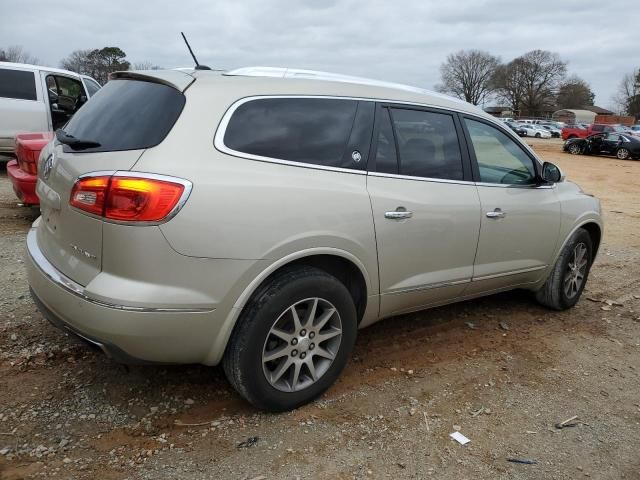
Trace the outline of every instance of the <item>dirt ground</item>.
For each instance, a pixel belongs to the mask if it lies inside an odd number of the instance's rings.
[[[257,412],[230,389],[220,369],[197,366],[123,368],[53,328],[40,316],[29,296],[22,260],[25,236],[35,214],[17,206],[4,171],[0,179],[0,479],[31,477],[121,479],[335,479],[367,478],[510,479],[640,479],[640,162],[563,154],[560,140],[531,140],[541,156],[562,166],[568,178],[602,199],[607,231],[582,301],[571,311],[555,312],[539,307],[526,292],[514,292],[391,319],[360,332],[353,358],[340,380],[319,400],[295,411],[276,415]],[[463,447],[448,436],[457,429],[472,441]],[[568,428],[557,429],[554,424],[573,417]],[[509,458],[530,459],[535,464],[511,463]]]

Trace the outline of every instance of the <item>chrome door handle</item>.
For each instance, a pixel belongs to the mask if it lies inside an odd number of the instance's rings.
[[[500,209],[501,208],[497,208],[493,210],[495,211],[490,211],[486,213],[486,217],[495,219],[504,218],[507,214]]]
[[[384,214],[385,218],[390,219],[402,219],[411,218],[413,214],[412,212],[404,210],[398,210],[394,211],[389,211]]]

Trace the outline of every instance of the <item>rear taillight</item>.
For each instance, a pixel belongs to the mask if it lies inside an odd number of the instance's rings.
[[[34,162],[27,161],[23,160],[19,160],[19,165],[20,169],[27,173],[34,175],[37,173],[37,164]]]
[[[78,209],[112,220],[132,222],[156,222],[164,220],[178,204],[185,191],[185,184],[163,179],[128,176],[96,176],[94,177],[84,177],[77,180],[71,192],[70,205]]]

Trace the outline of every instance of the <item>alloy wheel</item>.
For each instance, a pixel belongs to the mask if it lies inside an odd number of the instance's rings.
[[[621,148],[617,150],[616,155],[618,159],[625,160],[629,158],[629,150],[625,148]]]
[[[302,300],[288,307],[275,321],[268,334],[263,347],[262,358],[263,371],[266,379],[275,389],[285,392],[294,392],[302,390],[317,382],[328,370],[339,352],[342,335],[342,322],[338,311],[328,300],[315,297]]]
[[[576,245],[573,250],[572,257],[567,266],[563,283],[565,295],[570,299],[576,296],[580,290],[584,281],[588,263],[587,254],[588,250],[585,244],[581,242]]]
[[[569,153],[576,155],[580,153],[580,147],[577,145],[573,144],[569,146]]]

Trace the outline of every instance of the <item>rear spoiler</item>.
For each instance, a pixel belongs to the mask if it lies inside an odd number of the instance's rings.
[[[183,71],[175,70],[148,70],[144,71],[120,71],[114,72],[109,75],[109,80],[125,79],[136,80],[164,84],[182,92],[195,81],[195,78],[191,75]]]

